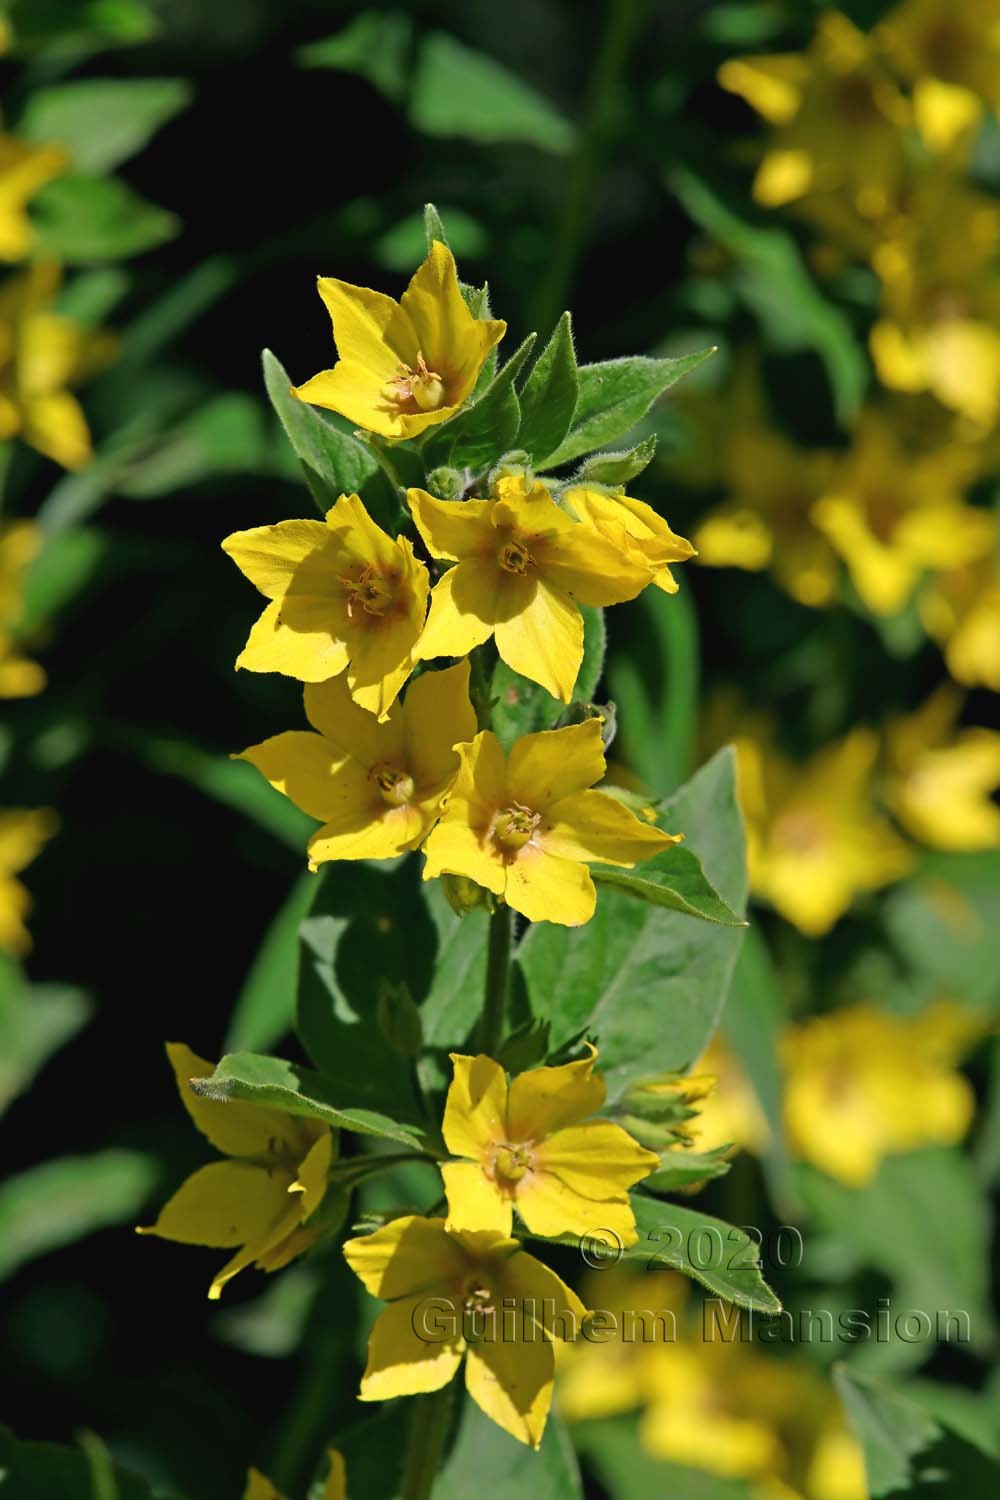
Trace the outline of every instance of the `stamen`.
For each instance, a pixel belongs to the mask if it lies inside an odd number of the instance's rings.
[[[529,843],[541,821],[541,815],[516,802],[497,814],[493,826],[493,835],[496,842],[504,851],[515,852],[525,847]]]
[[[412,776],[406,771],[385,763],[380,763],[372,768],[368,778],[375,783],[384,802],[391,807],[401,807],[410,803],[413,799],[415,788]]]
[[[530,567],[534,566],[534,561],[527,549],[522,543],[514,539],[509,539],[502,544],[497,554],[497,560],[501,568],[508,572],[525,576]]]
[[[367,565],[357,577],[342,576],[338,580],[347,592],[347,616],[353,620],[355,608],[371,615],[381,616],[393,602],[394,597],[392,588],[376,571],[373,565]]]

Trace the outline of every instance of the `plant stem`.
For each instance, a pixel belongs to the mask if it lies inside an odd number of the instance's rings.
[[[455,1380],[440,1389],[420,1396],[414,1399],[405,1458],[401,1500],[429,1500],[440,1465],[450,1421]]]
[[[478,1045],[481,1051],[490,1056],[494,1056],[503,1038],[510,969],[512,921],[510,907],[497,902],[490,919],[484,1004],[478,1032]]]

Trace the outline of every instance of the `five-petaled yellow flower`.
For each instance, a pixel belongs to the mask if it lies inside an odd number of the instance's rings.
[[[34,860],[44,845],[56,833],[57,823],[55,814],[48,810],[15,810],[0,810],[0,951],[20,958],[31,950],[31,938],[24,921],[31,909],[31,896],[16,876]]]
[[[392,439],[414,438],[430,426],[447,420],[472,393],[485,360],[507,331],[505,321],[474,318],[463,300],[451,251],[436,240],[398,303],[385,294],[330,278],[318,278],[318,289],[332,319],[339,360],[333,369],[321,372],[292,392],[302,400],[340,413],[360,427]]]
[[[434,823],[442,800],[459,769],[455,743],[471,739],[476,730],[476,716],[468,697],[469,663],[465,661],[443,671],[427,671],[409,686],[404,701],[395,703],[382,723],[354,703],[342,678],[305,687],[305,711],[315,730],[282,733],[241,753],[275,787],[323,825],[309,840],[309,858],[312,869],[327,860],[391,858],[417,846]]]
[[[213,1279],[207,1296],[215,1301],[228,1281],[251,1264],[269,1273],[281,1269],[313,1245],[319,1233],[307,1223],[323,1199],[335,1142],[329,1127],[313,1120],[245,1102],[214,1100],[195,1094],[190,1079],[209,1077],[215,1069],[183,1044],[166,1044],[182,1101],[200,1133],[231,1160],[209,1164],[191,1175],[163,1208],[155,1224],[136,1230],[178,1242],[238,1250]]]
[[[638,565],[648,564],[653,571],[651,582],[667,593],[677,593],[678,586],[668,565],[672,562],[684,562],[695,555],[695,549],[689,541],[673,532],[663,517],[645,502],[618,492],[610,493],[585,487],[573,487],[565,492],[563,498],[578,519],[619,548],[623,548]]]
[[[515,671],[545,687],[553,695],[569,703],[583,656],[583,620],[575,601],[600,607],[634,598],[653,579],[652,565],[629,554],[624,525],[614,542],[560,511],[541,482],[528,487],[521,477],[501,478],[495,498],[459,502],[439,501],[418,488],[407,491],[414,522],[432,556],[458,563],[434,586],[428,620],[415,650],[418,657],[462,656],[494,636],[500,657]]]
[[[413,1215],[395,1219],[374,1233],[347,1241],[344,1257],[370,1293],[391,1304],[378,1317],[369,1340],[367,1365],[360,1388],[361,1400],[382,1400],[439,1389],[453,1378],[466,1355],[465,1383],[469,1394],[486,1415],[520,1441],[537,1448],[541,1441],[552,1396],[554,1369],[553,1338],[574,1338],[586,1309],[554,1272],[525,1252],[519,1242],[494,1231],[450,1231],[442,1220]]]
[[[456,746],[462,764],[439,821],[424,846],[427,858],[424,879],[446,874],[466,875],[530,919],[573,926],[588,922],[596,907],[596,891],[585,860],[629,867],[679,841],[681,835],[670,835],[645,823],[607,793],[591,789],[605,772],[600,720],[590,719],[578,725],[524,736],[514,744],[508,761],[495,734],[481,731],[471,743]]]
[[[427,571],[407,538],[392,539],[373,522],[358,495],[341,496],[322,521],[288,521],[232,534],[221,544],[242,571],[271,602],[256,623],[236,665],[257,672],[275,671],[308,682],[321,682],[345,672],[354,701],[384,719],[415,664],[412,653],[424,621],[429,584]]]
[[[449,1229],[490,1230],[509,1236],[514,1206],[530,1233],[549,1237],[607,1228],[625,1245],[635,1244],[637,1235],[628,1189],[659,1166],[660,1157],[639,1145],[619,1124],[590,1118],[602,1107],[606,1094],[603,1078],[593,1072],[597,1051],[591,1046],[588,1057],[562,1066],[538,1068],[518,1075],[509,1085],[502,1066],[487,1056],[451,1054],[454,1071],[445,1106],[443,1133],[449,1151],[465,1159],[440,1166],[447,1193]]]

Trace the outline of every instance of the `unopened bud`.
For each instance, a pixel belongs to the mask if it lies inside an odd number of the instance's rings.
[[[465,488],[466,478],[462,471],[448,466],[439,466],[428,473],[426,477],[426,486],[429,493],[439,499],[451,501],[460,499]]]

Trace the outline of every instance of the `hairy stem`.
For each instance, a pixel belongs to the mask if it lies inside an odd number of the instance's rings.
[[[490,918],[484,1003],[477,1039],[480,1051],[494,1057],[503,1038],[510,971],[512,921],[510,907],[498,902]]]

